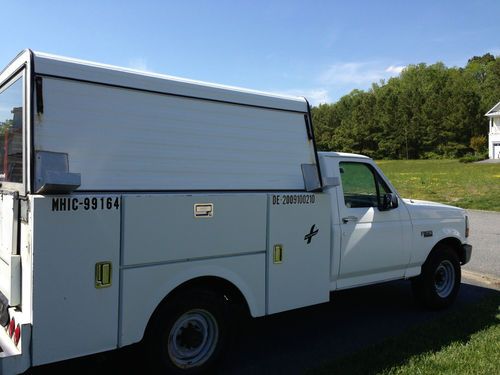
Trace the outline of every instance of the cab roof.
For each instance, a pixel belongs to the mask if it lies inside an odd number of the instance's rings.
[[[348,158],[367,159],[372,159],[367,156],[359,154],[350,153],[336,152],[318,152],[319,156],[324,157]]]

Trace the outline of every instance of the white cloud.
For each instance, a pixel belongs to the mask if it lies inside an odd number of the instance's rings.
[[[392,77],[390,76],[399,75],[404,68],[404,66],[396,65],[390,65],[389,67],[377,62],[349,62],[343,63],[333,64],[320,75],[319,79],[321,83],[329,85],[351,85],[364,86]]]
[[[147,60],[144,58],[138,57],[140,58],[133,58],[129,60],[128,66],[132,69],[149,72],[150,70],[148,69]]]
[[[309,102],[312,106],[316,106],[320,104],[329,103],[332,101],[329,95],[329,91],[324,88],[314,88],[312,89],[293,89],[282,91],[284,90],[275,90],[272,92],[280,93],[284,95],[296,96],[301,97],[305,97]]]
[[[385,69],[385,72],[392,74],[398,74],[398,75],[404,70],[405,66],[390,65],[389,67]]]
[[[302,96],[308,99],[311,105],[315,106],[325,103],[332,103],[342,96],[350,92],[355,89],[366,89],[370,87],[372,83],[377,83],[383,80],[399,75],[405,68],[405,66],[396,64],[390,64],[379,62],[349,62],[330,65],[323,73],[319,74],[318,87],[305,89],[271,90],[287,95],[298,96]]]
[[[353,83],[359,85],[374,82],[380,80],[382,76],[379,71],[372,68],[370,63],[349,62],[347,63],[332,64],[327,70],[321,74],[320,78],[321,82],[328,84],[342,84]]]
[[[328,90],[324,89],[313,89],[306,93],[306,97],[310,102],[311,105],[315,106],[321,104],[330,103],[331,101]]]

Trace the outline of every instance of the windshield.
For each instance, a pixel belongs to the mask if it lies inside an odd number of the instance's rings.
[[[23,86],[23,79],[20,77],[5,89],[0,89],[0,181],[8,182],[23,183]]]

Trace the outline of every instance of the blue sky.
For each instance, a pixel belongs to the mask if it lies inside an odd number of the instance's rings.
[[[464,66],[468,58],[490,52],[500,56],[500,0],[414,1],[272,1],[215,1],[118,1],[104,0],[68,1],[0,0],[0,8],[3,30],[0,46],[0,64],[2,68],[21,50],[25,48],[105,63],[223,84],[308,97],[313,104],[332,102],[354,89],[368,89],[371,83],[397,75],[404,66],[421,62],[432,63],[440,60],[449,66]]]

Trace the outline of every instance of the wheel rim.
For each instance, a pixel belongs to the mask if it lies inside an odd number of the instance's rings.
[[[218,340],[218,325],[213,315],[206,310],[196,309],[187,312],[178,318],[172,327],[169,335],[168,344],[168,353],[170,358],[175,365],[182,368],[186,368],[200,366],[208,360],[215,350]]]
[[[452,263],[447,260],[445,260],[440,263],[435,272],[435,286],[436,292],[440,298],[444,298],[448,297],[451,293],[454,287],[455,281],[455,270]]]

